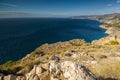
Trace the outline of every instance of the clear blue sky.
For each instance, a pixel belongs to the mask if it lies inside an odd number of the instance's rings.
[[[120,11],[120,0],[0,0],[0,12],[5,13],[12,12],[16,13],[15,12],[19,13],[21,12],[25,13],[40,14],[46,16],[46,15],[49,16],[55,15],[58,16],[69,16],[86,15],[94,15],[114,13],[119,13]]]

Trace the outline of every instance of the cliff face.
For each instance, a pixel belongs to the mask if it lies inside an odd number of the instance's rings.
[[[108,30],[111,28],[113,28],[108,36],[103,38],[99,40],[93,41],[92,43],[88,43],[83,40],[79,39],[72,40],[64,42],[59,42],[52,44],[45,44],[39,47],[22,59],[18,61],[14,62],[13,61],[9,61],[4,64],[0,66],[0,80],[120,80],[120,40],[119,21],[116,21],[118,17],[114,16],[112,18],[108,18],[111,16],[108,16],[104,18],[99,19],[105,23],[105,24],[101,26],[107,30]],[[106,22],[110,20],[112,21],[108,22]]]

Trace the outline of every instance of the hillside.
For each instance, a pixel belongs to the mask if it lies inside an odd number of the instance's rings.
[[[0,66],[0,80],[120,80],[120,42],[119,21],[120,21],[118,18],[119,15],[115,16],[111,15],[113,16],[108,16],[104,18],[100,18],[99,21],[101,21],[105,23],[100,27],[107,29],[107,31],[111,28],[113,28],[108,36],[99,40],[93,41],[92,43],[88,43],[83,40],[79,39],[76,39],[64,42],[59,42],[52,44],[47,44],[47,43],[37,48],[32,52],[22,59],[18,61],[14,62],[13,61],[9,61],[4,64]]]

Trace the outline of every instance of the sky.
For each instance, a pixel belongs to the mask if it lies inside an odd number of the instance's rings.
[[[10,17],[19,16],[39,16],[43,17],[56,16],[72,16],[89,15],[96,15],[107,14],[116,13],[120,13],[120,0],[0,0],[0,17],[4,17],[8,16],[6,17],[12,16]]]

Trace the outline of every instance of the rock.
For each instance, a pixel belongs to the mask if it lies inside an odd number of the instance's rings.
[[[42,65],[41,63],[41,68],[45,70],[46,69],[47,71],[49,67],[49,63],[43,63]]]
[[[0,80],[3,80],[3,76],[0,76]]]
[[[32,74],[39,74],[37,75],[41,74],[42,70],[40,65],[34,65],[33,69],[29,72]]]
[[[60,57],[57,55],[53,55],[55,56],[52,56],[51,60],[56,60],[54,61],[58,62],[60,61]]]
[[[15,76],[11,74],[11,75],[4,76],[4,80],[16,80],[16,76]]]
[[[42,73],[47,70],[42,67],[40,66],[42,65],[34,65],[33,69],[28,73],[26,75],[26,80],[40,80],[40,77],[41,73]]]
[[[30,75],[32,76],[29,76],[27,80],[40,80],[38,75],[34,74]]]
[[[26,80],[24,76],[17,76],[16,80]]]
[[[68,61],[61,60],[60,62],[52,61],[50,61],[50,66],[49,70],[50,72],[51,80],[97,80],[97,79],[94,74],[91,73],[86,67],[79,63],[78,62]]]
[[[59,62],[53,61],[54,62],[50,62],[50,69],[49,67],[50,72],[51,80],[57,80],[61,79],[62,76],[61,65]]]
[[[3,80],[4,74],[0,74],[0,80]]]

